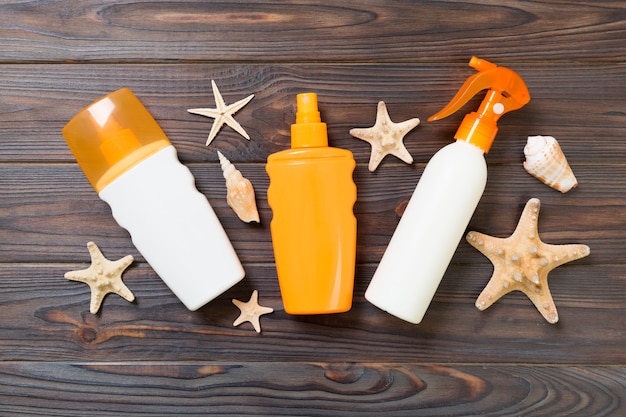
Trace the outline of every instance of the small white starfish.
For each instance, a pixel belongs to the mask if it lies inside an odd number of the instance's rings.
[[[254,94],[227,106],[224,101],[220,93],[214,80],[211,80],[213,93],[215,98],[216,105],[216,109],[202,108],[195,108],[186,110],[190,113],[201,115],[215,119],[207,140],[206,145],[207,146],[211,143],[223,125],[225,123],[241,135],[248,140],[250,140],[249,136],[243,128],[234,118],[234,114],[248,103],[254,96]]]
[[[258,291],[254,290],[250,299],[248,302],[244,302],[234,299],[232,301],[241,311],[240,315],[233,324],[233,326],[238,326],[244,322],[250,322],[253,326],[257,333],[261,333],[260,320],[260,316],[266,314],[274,312],[273,308],[261,306],[258,303]]]
[[[65,278],[69,280],[82,282],[88,284],[91,290],[91,296],[90,311],[93,315],[97,313],[105,296],[109,293],[114,293],[119,295],[131,303],[135,298],[133,294],[123,282],[121,276],[124,271],[134,260],[132,256],[128,255],[116,261],[111,261],[105,258],[97,245],[93,242],[88,242],[87,246],[91,257],[91,266],[87,269],[72,271],[65,273]]]
[[[380,101],[378,104],[376,121],[374,126],[369,128],[354,128],[348,132],[353,136],[363,140],[371,144],[372,148],[368,169],[371,173],[376,169],[382,160],[387,154],[391,154],[397,157],[407,164],[411,164],[414,160],[403,144],[403,139],[406,134],[420,123],[419,119],[415,118],[399,123],[395,123],[391,120],[384,102]]]

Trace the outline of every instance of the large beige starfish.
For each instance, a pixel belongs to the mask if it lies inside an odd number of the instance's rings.
[[[533,198],[527,202],[514,233],[509,238],[497,238],[473,231],[468,232],[467,240],[470,244],[490,259],[494,266],[494,271],[490,280],[476,301],[476,307],[481,311],[487,308],[504,295],[514,290],[519,290],[526,294],[546,320],[553,324],[558,322],[558,314],[548,286],[547,280],[548,272],[561,265],[589,255],[591,248],[582,244],[558,245],[546,244],[539,239],[537,226],[540,203],[539,199]]]
[[[215,119],[209,134],[206,144],[207,147],[215,137],[223,125],[225,123],[248,140],[250,140],[249,136],[243,128],[234,118],[234,114],[248,103],[254,96],[254,94],[227,106],[224,101],[220,93],[214,80],[211,80],[213,93],[215,98],[216,105],[216,109],[202,108],[198,108],[188,109],[187,111],[191,113],[213,118]]]
[[[404,136],[421,122],[417,117],[400,123],[395,123],[391,120],[384,102],[380,101],[378,104],[376,121],[374,126],[369,128],[353,128],[348,132],[353,136],[363,140],[371,144],[372,148],[368,169],[371,173],[376,169],[382,160],[386,155],[391,154],[397,157],[407,164],[411,164],[414,160],[403,144]]]
[[[241,311],[240,315],[233,324],[233,326],[238,326],[244,322],[250,322],[253,326],[257,333],[261,333],[260,320],[260,316],[266,314],[274,312],[273,308],[261,306],[258,303],[258,291],[254,290],[250,299],[248,302],[244,302],[234,299],[232,301]]]
[[[121,276],[124,270],[132,263],[134,259],[132,255],[128,255],[116,261],[111,261],[105,258],[97,245],[93,242],[88,242],[87,247],[90,253],[92,263],[89,268],[81,270],[72,271],[65,273],[65,277],[69,280],[82,282],[88,284],[91,290],[91,296],[90,311],[93,315],[97,313],[105,296],[109,293],[116,293],[131,303],[135,298],[133,294],[123,282]]]

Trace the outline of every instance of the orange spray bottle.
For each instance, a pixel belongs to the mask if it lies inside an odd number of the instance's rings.
[[[278,278],[285,310],[288,314],[321,314],[345,312],[351,309],[353,288],[356,247],[356,219],[353,213],[353,207],[356,200],[356,187],[352,179],[355,161],[351,152],[347,150],[328,146],[326,123],[321,122],[316,93],[297,94],[296,123],[291,126],[291,148],[268,156],[266,170],[270,178],[270,185],[267,192],[269,204],[273,212],[271,232]]]

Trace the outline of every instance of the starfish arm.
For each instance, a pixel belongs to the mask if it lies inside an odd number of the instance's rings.
[[[590,250],[589,246],[582,244],[554,245],[543,243],[541,246],[542,255],[549,261],[549,271],[561,265],[587,256],[590,254]]]
[[[84,277],[90,276],[88,275],[91,274],[91,268],[87,268],[89,269],[78,270],[66,272],[64,275],[65,278],[72,281],[87,283],[88,280]]]
[[[367,142],[371,144],[373,140],[373,137],[372,128],[354,128],[349,131],[349,134],[356,138],[360,139]]]
[[[376,148],[372,148],[370,159],[368,165],[368,169],[370,172],[374,172],[377,168],[381,162],[384,157],[386,156],[383,152]]]
[[[221,116],[221,113],[216,109],[209,109],[202,107],[194,109],[187,109],[187,113],[188,112],[192,114],[197,114],[201,116],[210,117],[214,119]]]
[[[254,98],[254,94],[252,94],[247,97],[227,106],[224,111],[223,113],[233,115],[247,104]]]
[[[95,291],[92,289],[90,305],[90,313],[92,314],[96,314],[99,310],[103,301],[104,298],[107,293],[100,291]]]
[[[102,262],[105,260],[104,256],[97,245],[93,242],[92,243],[91,241],[87,243],[88,252],[89,251],[92,262]]]
[[[404,136],[411,130],[416,127],[419,123],[419,119],[415,118],[396,124],[399,131],[397,134],[398,139],[393,141],[395,144],[395,148],[389,150],[389,153],[397,157],[407,164],[411,164],[414,160],[406,148],[403,142]]]
[[[134,259],[132,255],[126,255],[126,256],[116,261],[111,262],[113,268],[117,270],[119,270],[120,274],[133,263]]]
[[[221,116],[221,114],[217,109],[201,108],[191,108],[193,109],[188,109],[186,110],[190,113],[212,118],[217,118]]]
[[[414,118],[396,124],[399,130],[402,137],[403,137],[409,132],[417,126],[418,126],[420,122],[420,118]]]
[[[221,128],[223,126],[224,122],[223,116],[219,115],[215,120],[213,124],[207,139],[205,146],[209,146]]]
[[[226,109],[226,107],[225,103],[217,86],[214,80],[211,80],[212,89],[217,109],[221,115],[222,114],[223,114]]]
[[[494,270],[494,272],[490,280],[476,300],[475,305],[479,310],[483,311],[489,307],[502,297],[514,289],[507,284],[506,283],[506,279],[503,278],[499,272]]]
[[[466,237],[468,243],[492,261],[496,255],[500,257],[504,255],[504,243],[507,239],[490,236],[476,231],[469,231]]]
[[[538,219],[540,208],[540,200],[536,198],[531,198],[526,204],[518,221],[517,226],[512,236],[517,236],[519,235],[524,236],[533,241],[538,235]]]
[[[247,315],[244,315],[244,314],[246,303],[240,301],[235,299],[231,300],[241,311],[241,313],[233,323],[233,326],[238,326],[243,323],[247,321]]]
[[[116,261],[112,262],[110,267],[114,269],[114,276],[112,276],[111,281],[114,292],[119,295],[123,298],[130,302],[134,301],[135,297],[128,287],[123,283],[122,278],[122,273],[131,265],[134,260],[133,255],[128,255]]]
[[[539,287],[535,287],[535,289],[521,289],[535,306],[540,313],[549,323],[554,324],[558,322],[559,318],[555,303],[553,299],[547,283],[547,274],[544,274],[542,281],[546,284]]]
[[[381,100],[377,104],[377,110],[376,125],[378,125],[380,121],[381,122],[386,122],[392,124],[393,124],[393,122],[390,118],[387,107],[385,102]]]
[[[231,116],[226,116],[224,119],[225,123],[238,133],[248,140],[250,140],[249,136],[242,126]]]
[[[126,300],[132,303],[135,299],[135,297],[131,290],[124,284],[122,283],[118,289],[117,287],[116,293]]]
[[[411,155],[405,147],[405,146],[401,144],[397,149],[390,152],[393,155],[397,157],[407,164],[411,164],[413,163],[413,159]]]
[[[247,304],[250,305],[254,310],[256,307],[260,307],[260,305],[258,303],[258,290],[253,290],[253,292],[250,299]]]
[[[272,313],[274,312],[274,309],[270,307],[260,306],[261,315]]]
[[[257,333],[261,333],[260,321],[260,317],[258,316],[254,316],[256,317],[253,317],[248,321],[252,324],[254,328]]]
[[[257,333],[261,333],[260,320],[260,316],[271,313],[273,313],[273,308],[266,307],[262,306],[258,306],[256,313],[251,319],[250,321],[255,329]]]

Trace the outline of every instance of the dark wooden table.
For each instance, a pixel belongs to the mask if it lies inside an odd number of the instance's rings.
[[[0,16],[0,414],[61,416],[180,415],[448,416],[626,416],[626,162],[626,4],[618,1],[457,1],[271,2],[45,0],[1,2]],[[592,255],[553,270],[548,279],[561,320],[549,325],[521,292],[511,293],[482,313],[473,304],[492,273],[492,264],[463,239],[422,324],[411,325],[382,312],[364,299],[364,292],[426,163],[437,150],[450,142],[463,114],[475,109],[482,96],[446,120],[430,123],[425,119],[443,107],[473,70],[466,65],[472,54],[513,69],[525,79],[533,99],[525,108],[502,117],[497,140],[488,156],[488,185],[468,228],[504,238],[512,233],[525,202],[534,196],[541,200],[540,237],[547,243],[585,243]],[[248,274],[243,281],[200,310],[188,312],[149,267],[86,180],[61,135],[62,126],[86,104],[120,87],[129,87],[139,96],[166,132],[220,218]],[[332,145],[353,151],[356,161],[358,240],[354,306],[347,314],[292,317],[283,311],[271,249],[265,163],[268,154],[288,148],[296,93],[316,91]],[[137,297],[134,304],[110,294],[97,315],[89,313],[89,286],[64,279],[65,272],[89,266],[86,242],[95,240],[109,260],[132,254],[137,259],[124,275],[124,281]],[[419,117],[423,123],[405,137],[405,145],[416,161],[410,166],[389,155],[374,174],[367,171],[370,145],[347,134],[351,128],[372,126],[379,100],[385,101],[394,122]],[[564,195],[537,181],[521,168],[526,137],[538,134],[556,136],[581,184]],[[219,149],[255,184],[261,225],[244,224],[226,204],[225,185],[216,156]],[[252,138],[248,141],[226,126],[208,148],[204,144],[213,120],[185,112],[190,107],[214,107],[210,81],[215,79],[227,104],[255,93],[255,98],[235,116]],[[261,318],[263,333],[257,334],[248,323],[232,327],[239,312],[230,299],[246,300],[258,288],[261,302],[276,311]]]

